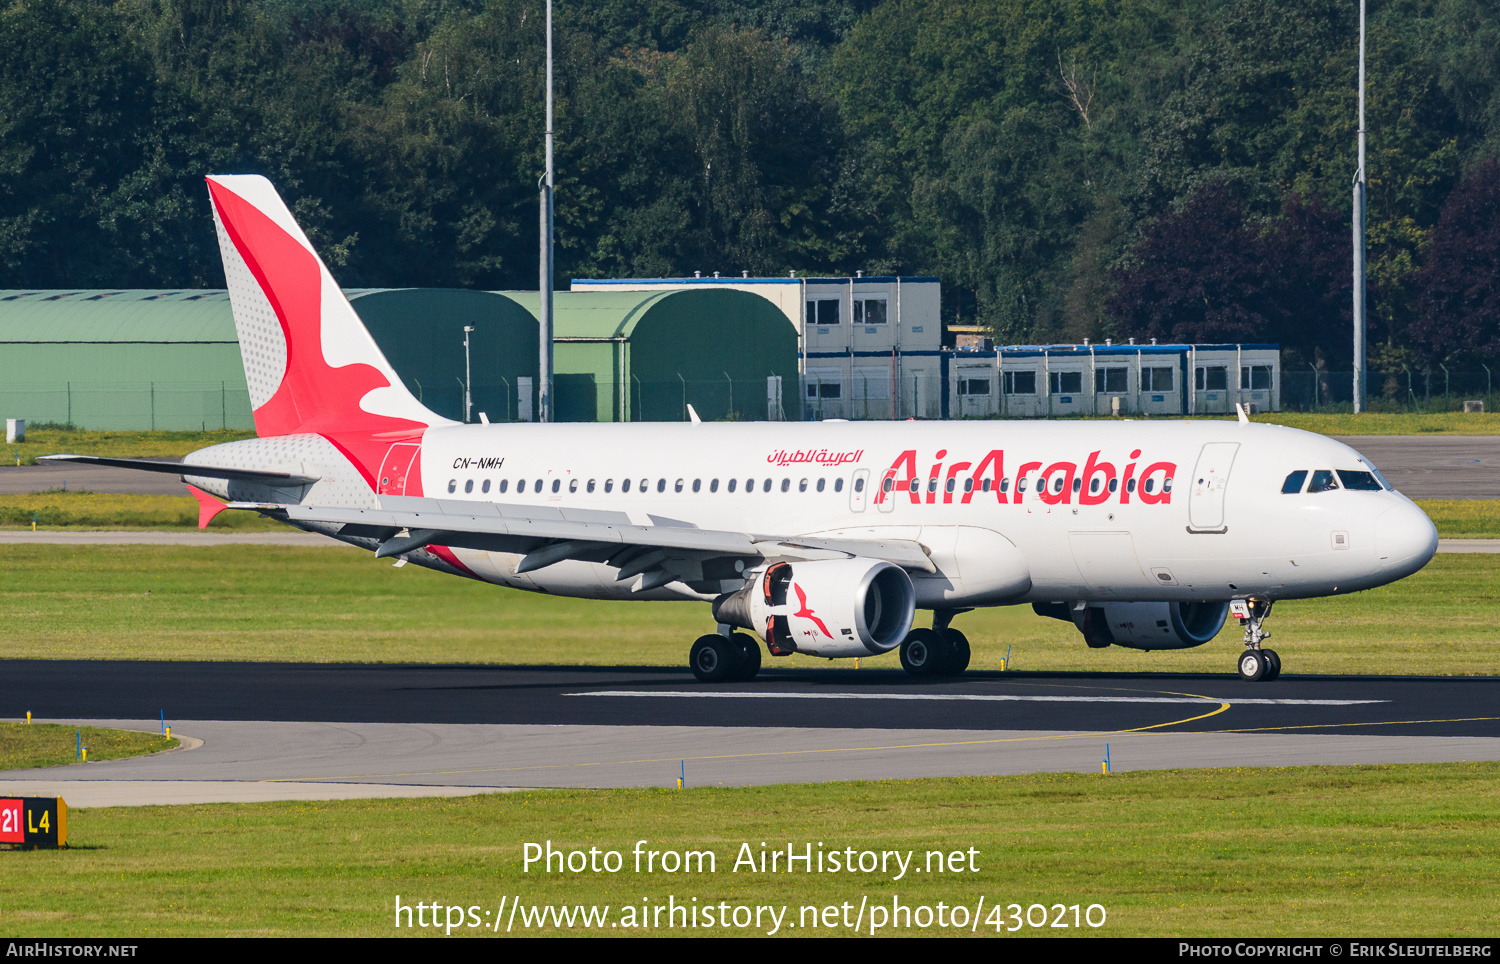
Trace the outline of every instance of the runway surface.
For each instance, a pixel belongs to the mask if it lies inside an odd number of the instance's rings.
[[[0,774],[0,793],[62,794],[73,806],[242,799],[286,799],[490,790],[520,787],[672,786],[684,766],[691,786],[1098,770],[1108,743],[1113,769],[1500,760],[1500,678],[1284,677],[1273,685],[1246,684],[1229,675],[973,674],[955,681],[923,682],[889,670],[770,670],[754,683],[704,687],[676,669],[10,661],[0,685],[0,705],[30,709],[40,718],[99,721],[155,731],[161,709],[178,734],[204,741],[196,750],[76,767]]]
[[[1336,437],[1371,459],[1399,490],[1411,498],[1500,498],[1500,436],[1425,436],[1342,436]],[[0,466],[0,494],[40,492],[61,488],[107,493],[164,494],[181,495],[185,492],[177,476],[109,467],[74,465]]]

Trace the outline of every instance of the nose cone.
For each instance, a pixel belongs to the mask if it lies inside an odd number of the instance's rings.
[[[1375,524],[1377,558],[1384,574],[1398,579],[1419,570],[1430,560],[1437,550],[1438,536],[1434,525],[1421,509],[1410,503],[1403,503],[1387,510],[1378,517]]]

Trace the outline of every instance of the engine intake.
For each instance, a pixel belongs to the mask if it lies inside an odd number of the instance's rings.
[[[773,656],[796,652],[825,657],[848,657],[884,653],[898,646],[910,630],[915,611],[915,592],[906,571],[887,562],[858,558],[774,564],[752,576],[743,589],[720,597],[712,605],[716,620],[761,634]]]

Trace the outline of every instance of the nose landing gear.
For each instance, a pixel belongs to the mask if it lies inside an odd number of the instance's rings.
[[[1231,601],[1231,612],[1244,628],[1245,650],[1238,660],[1238,671],[1240,678],[1249,682],[1274,680],[1280,676],[1281,661],[1274,650],[1263,648],[1260,643],[1271,635],[1262,629],[1262,624],[1271,611],[1273,600],[1252,598]]]

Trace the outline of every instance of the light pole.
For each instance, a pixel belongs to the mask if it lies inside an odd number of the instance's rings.
[[[1358,158],[1353,190],[1353,410],[1358,414],[1365,410],[1366,313],[1365,216],[1366,184],[1365,75],[1365,0],[1360,0],[1360,40],[1358,78]]]
[[[553,328],[553,197],[554,177],[553,173],[552,2],[548,0],[546,16],[546,83],[545,168],[540,191],[540,216],[541,238],[539,292],[539,336],[538,421],[550,422],[552,418]]]
[[[465,367],[464,394],[464,422],[468,424],[471,420],[472,401],[471,396],[470,336],[475,327],[465,325],[463,329],[464,333]]]

